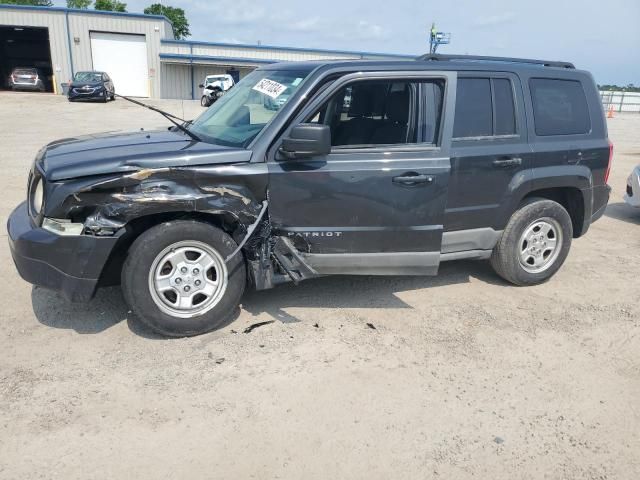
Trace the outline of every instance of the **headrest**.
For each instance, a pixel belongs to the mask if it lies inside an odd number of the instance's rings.
[[[360,86],[352,89],[350,106],[348,112],[348,116],[351,117],[367,116],[371,115],[372,108],[373,104],[372,97],[369,90]]]
[[[408,91],[404,90],[390,93],[387,98],[386,115],[389,120],[405,125],[408,123],[409,105],[409,96]]]

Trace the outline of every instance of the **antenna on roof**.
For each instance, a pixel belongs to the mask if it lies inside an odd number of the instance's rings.
[[[451,34],[437,31],[435,24],[436,23],[432,23],[429,39],[430,51],[429,49],[430,54],[435,54],[438,46],[448,44],[450,43]]]

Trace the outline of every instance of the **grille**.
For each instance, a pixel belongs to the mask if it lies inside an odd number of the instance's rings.
[[[90,94],[95,92],[97,90],[94,88],[87,88],[89,89],[81,88],[73,88],[73,92],[79,94]]]

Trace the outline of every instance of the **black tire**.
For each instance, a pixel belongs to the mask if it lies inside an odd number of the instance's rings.
[[[519,286],[534,285],[545,282],[557,272],[566,259],[570,249],[573,233],[572,222],[570,216],[563,206],[554,201],[540,198],[531,198],[525,203],[513,214],[492,253],[490,261],[492,266],[496,273],[509,282]],[[560,242],[556,242],[556,250],[549,254],[548,265],[541,271],[528,271],[525,266],[530,270],[535,270],[534,266],[521,263],[520,252],[525,247],[536,247],[532,244],[528,245],[526,241],[521,242],[522,236],[531,227],[537,222],[547,222],[559,230]],[[540,258],[544,259],[545,251]]]
[[[210,106],[209,98],[206,96],[204,94],[201,98],[201,106],[206,108]]]
[[[246,269],[242,253],[237,254],[226,266],[228,272],[226,289],[216,304],[209,310],[201,314],[186,319],[168,314],[160,308],[152,296],[149,276],[155,259],[161,252],[177,242],[192,241],[207,245],[218,252],[223,260],[238,246],[231,237],[221,230],[207,223],[187,220],[180,220],[160,224],[146,231],[137,238],[129,250],[121,275],[122,290],[126,302],[141,321],[155,331],[166,336],[175,337],[191,336],[205,333],[226,324],[237,310],[246,282]]]

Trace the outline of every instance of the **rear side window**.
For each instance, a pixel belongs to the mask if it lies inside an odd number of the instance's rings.
[[[535,128],[536,136],[583,134],[590,132],[591,125],[585,93],[579,81],[552,79],[532,78],[529,83],[532,97]]]
[[[493,87],[494,106],[495,114],[495,135],[507,135],[514,134],[516,131],[514,102],[513,97],[513,93],[510,80],[506,79],[497,79],[492,79]]]
[[[493,132],[493,119],[491,97],[490,80],[487,78],[459,78],[457,85],[456,104],[454,128],[453,136],[457,138],[464,137],[469,137],[492,136]]]
[[[504,78],[459,78],[457,83],[456,106],[453,138],[488,137],[506,135],[514,135],[516,131],[515,108],[511,80]]]

